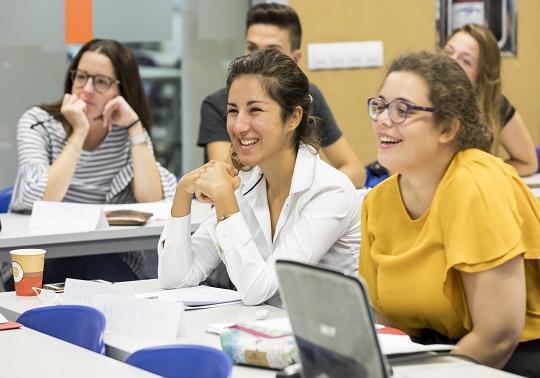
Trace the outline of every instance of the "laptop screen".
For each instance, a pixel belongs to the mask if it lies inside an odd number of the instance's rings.
[[[381,352],[372,318],[365,286],[359,277],[349,276],[330,268],[283,260],[277,260],[276,265],[277,276],[280,283],[280,293],[286,307],[297,344],[304,377],[357,377],[386,378],[391,376],[391,370],[386,358]]]

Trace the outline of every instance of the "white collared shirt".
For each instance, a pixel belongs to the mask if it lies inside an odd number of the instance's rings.
[[[335,267],[348,273],[357,272],[360,237],[360,216],[361,198],[349,178],[320,159],[312,148],[302,145],[297,156],[289,195],[285,202],[278,220],[273,240],[271,236],[271,222],[266,190],[266,181],[259,167],[240,173],[241,185],[235,193],[240,212],[217,224],[215,211],[202,223],[195,234],[190,235],[190,215],[179,218],[169,217],[158,244],[159,263],[158,276],[164,288],[173,288],[195,286],[205,279],[222,260],[226,266],[229,276],[245,304],[252,305],[264,302],[277,294],[278,284],[275,272],[275,261],[279,258]]]

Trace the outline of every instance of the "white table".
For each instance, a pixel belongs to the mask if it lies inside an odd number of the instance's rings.
[[[46,258],[50,258],[112,253],[140,250],[155,249],[162,231],[165,224],[165,220],[151,220],[142,226],[111,226],[93,231],[70,231],[29,228],[30,215],[25,215],[8,213],[0,215],[2,229],[0,233],[0,261],[11,261],[9,250],[24,248],[38,248],[47,250]],[[201,222],[207,217],[211,209],[210,205],[197,202],[192,209],[192,232],[196,231]]]
[[[229,322],[251,322],[255,320],[255,313],[262,309],[269,309],[271,318],[277,318],[286,316],[285,310],[269,306],[246,306],[237,304],[233,305],[206,309],[187,311],[186,316],[188,335],[182,338],[178,338],[175,343],[189,343],[205,345],[221,349],[219,336],[205,332],[205,324]],[[478,365],[459,359],[447,357],[396,364],[393,367],[395,378],[430,378],[434,377],[449,378],[502,378],[516,377],[515,375]],[[105,343],[108,356],[123,361],[134,351],[147,347],[169,344],[161,340],[146,339],[105,334]],[[16,320],[20,313],[40,305],[39,299],[35,297],[17,297],[14,292],[0,293],[0,312],[10,320]],[[234,365],[232,378],[275,378],[275,371]],[[133,287],[135,293],[151,292],[160,290],[159,280],[140,281],[116,283],[120,285],[129,285]]]
[[[144,378],[159,377],[151,373],[80,347],[27,328],[24,328],[0,331],[0,359],[2,363],[0,369],[1,377],[20,378],[32,377],[49,378],[66,378],[125,377]]]
[[[210,323],[233,322],[251,322],[255,320],[255,313],[262,308],[269,309],[273,318],[286,316],[286,312],[281,309],[269,306],[255,306],[233,305],[201,310],[195,310],[186,312],[188,336],[183,338],[178,338],[175,343],[201,344],[221,349],[219,336],[205,332],[205,325]],[[163,340],[146,339],[105,334],[106,355],[122,362],[133,352],[140,349],[153,346],[172,344]],[[39,306],[41,301],[36,297],[17,297],[14,292],[0,293],[0,312],[9,320],[15,321],[22,312]],[[234,366],[232,378],[274,378],[276,373],[272,370],[252,368],[241,366]],[[161,290],[158,280],[126,282],[117,284],[129,284],[135,288],[135,293],[141,293]],[[0,337],[2,332],[8,331],[0,331]],[[1,353],[0,357],[3,361]]]
[[[539,173],[526,177],[522,177],[523,181],[528,185],[529,185],[531,190],[537,199],[538,198],[540,201],[540,173]]]

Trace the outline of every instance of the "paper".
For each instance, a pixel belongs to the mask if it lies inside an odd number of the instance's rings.
[[[18,323],[13,321],[8,321],[0,312],[0,331],[5,330],[14,329],[22,327],[22,325]]]
[[[388,355],[410,353],[414,353],[432,351],[448,351],[456,348],[456,345],[436,344],[424,345],[412,342],[408,335],[401,335],[378,333],[378,338],[383,354]]]
[[[102,205],[84,204],[61,202],[35,201],[33,206],[32,213],[29,225],[30,228],[40,228],[55,229],[65,231],[92,231],[102,228],[107,227],[108,223],[105,216]]]
[[[234,301],[232,302],[216,303],[212,304],[202,305],[195,305],[187,306],[189,305],[184,305],[184,309],[187,311],[203,309],[219,307],[231,305],[239,303],[243,303],[241,302]]]
[[[176,340],[177,337],[183,337],[187,336],[187,331],[185,323],[183,306],[179,303],[148,300],[97,294],[94,299],[93,307],[99,310],[105,315],[106,321],[106,332],[112,334],[125,336],[171,340]]]
[[[201,285],[193,287],[167,290],[141,294],[136,295],[137,298],[150,298],[164,301],[181,302],[186,306],[195,307],[219,304],[227,304],[242,303],[238,292],[236,291]]]
[[[228,328],[234,325],[236,323],[214,323],[210,324],[207,324],[205,327],[207,333],[213,333],[219,335],[227,328]]]
[[[13,321],[7,321],[4,323],[0,323],[0,331],[5,330],[7,330],[21,328],[22,326],[21,324]]]
[[[71,304],[92,306],[96,295],[101,294],[119,297],[129,297],[133,298],[133,289],[131,286],[119,285],[115,285],[111,283],[103,283],[91,281],[87,281],[68,278],[66,280],[62,304]]]

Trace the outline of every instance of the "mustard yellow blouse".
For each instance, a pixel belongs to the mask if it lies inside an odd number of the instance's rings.
[[[411,220],[401,198],[397,175],[392,176],[370,191],[363,202],[361,227],[362,233],[359,267],[359,273],[366,280],[374,307],[379,313],[387,317],[408,334],[417,336],[423,328],[433,329],[452,339],[459,339],[473,329],[459,272],[479,272],[498,266],[520,254],[524,253],[527,291],[527,305],[526,322],[521,341],[540,339],[540,204],[512,167],[495,157],[474,148],[457,153],[438,187],[429,210],[416,220]]]

